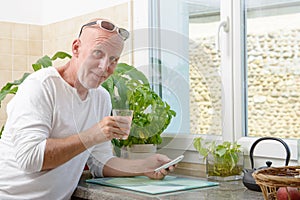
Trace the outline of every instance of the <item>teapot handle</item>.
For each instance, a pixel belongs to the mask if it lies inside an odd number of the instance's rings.
[[[279,142],[285,147],[286,151],[286,159],[285,166],[287,166],[290,160],[290,150],[288,146],[283,140],[279,138],[269,137],[264,137],[260,138],[253,143],[250,150],[250,160],[252,169],[254,169],[253,152],[255,147],[260,141],[267,140],[275,140]]]

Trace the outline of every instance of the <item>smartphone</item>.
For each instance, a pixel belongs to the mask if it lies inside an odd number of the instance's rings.
[[[158,172],[162,169],[166,169],[173,165],[174,165],[180,162],[184,157],[184,155],[182,155],[169,162],[159,167],[154,170],[156,172]]]

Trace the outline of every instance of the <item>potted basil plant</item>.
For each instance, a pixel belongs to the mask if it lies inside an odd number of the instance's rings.
[[[119,63],[114,72],[102,85],[110,94],[113,108],[122,109],[128,109],[133,110],[133,117],[130,134],[128,138],[124,140],[122,139],[113,139],[112,142],[115,148],[115,153],[118,155],[123,155],[124,157],[135,158],[140,158],[139,152],[143,153],[141,157],[153,154],[156,150],[156,146],[162,142],[161,135],[170,123],[172,118],[176,115],[176,111],[172,110],[168,103],[162,100],[158,94],[152,90],[147,77],[140,71],[134,67],[124,63]],[[146,152],[148,148],[151,152]]]
[[[204,142],[204,140],[201,136],[193,139],[193,144],[195,148],[203,158],[206,162],[206,170],[207,178],[210,179],[220,181],[224,181],[237,180],[242,178],[242,172],[244,165],[244,159],[243,152],[241,146],[236,142],[231,142],[225,141],[221,144],[217,144],[216,141]]]

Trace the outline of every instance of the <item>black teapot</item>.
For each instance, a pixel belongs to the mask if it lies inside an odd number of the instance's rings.
[[[256,169],[257,168],[254,168],[253,156],[253,152],[255,147],[260,141],[267,140],[275,140],[279,142],[285,147],[286,151],[286,157],[285,166],[287,166],[290,160],[290,150],[288,146],[283,140],[279,138],[269,137],[262,137],[257,140],[252,144],[249,155],[252,169],[244,169],[243,172],[244,172],[243,181],[244,186],[251,190],[257,191],[261,191],[261,190],[260,186],[256,184],[255,180],[252,175],[253,172],[257,170],[269,167],[271,167],[272,163],[271,161],[266,161],[266,164],[267,166],[260,167]]]

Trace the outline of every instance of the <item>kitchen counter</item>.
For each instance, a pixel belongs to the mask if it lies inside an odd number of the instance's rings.
[[[179,200],[186,199],[190,200],[194,199],[201,200],[220,200],[218,199],[227,200],[263,200],[262,193],[249,190],[244,187],[242,181],[220,182],[219,186],[200,189],[195,189],[176,192],[157,195],[150,195],[132,191],[99,185],[86,183],[85,180],[91,178],[91,175],[85,171],[82,176],[79,183],[77,188],[72,196],[72,200],[92,199],[93,200],[142,200],[152,200],[156,199],[165,200]],[[177,176],[181,175],[175,174]]]

